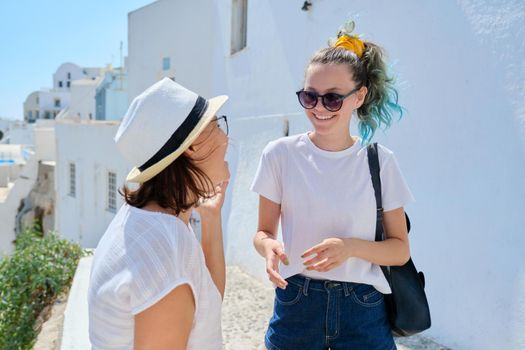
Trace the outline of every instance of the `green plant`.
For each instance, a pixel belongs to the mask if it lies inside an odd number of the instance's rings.
[[[35,321],[44,307],[53,303],[58,295],[68,289],[72,281],[80,257],[86,254],[79,245],[59,238],[54,232],[43,236],[39,227],[35,225],[18,236],[15,243],[15,251],[12,256],[7,257],[0,262],[0,349],[7,350],[14,350],[31,349],[36,339]]]

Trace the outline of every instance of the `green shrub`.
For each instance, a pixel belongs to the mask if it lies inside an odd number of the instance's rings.
[[[12,256],[7,257],[0,262],[0,349],[7,350],[14,350],[31,349],[36,339],[35,321],[44,307],[53,303],[58,295],[68,289],[72,281],[79,258],[85,254],[79,245],[61,239],[54,233],[50,233],[43,237],[38,226],[26,230],[16,238],[15,251]]]

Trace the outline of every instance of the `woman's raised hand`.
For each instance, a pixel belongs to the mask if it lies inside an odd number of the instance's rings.
[[[221,214],[221,210],[224,203],[225,195],[228,185],[228,181],[224,181],[216,187],[214,196],[210,198],[206,199],[202,199],[199,201],[199,205],[195,207],[195,209],[201,217],[209,217],[218,216]]]

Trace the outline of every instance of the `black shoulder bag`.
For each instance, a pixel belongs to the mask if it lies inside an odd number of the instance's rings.
[[[388,316],[392,330],[393,336],[409,336],[423,331],[431,327],[430,311],[424,289],[425,285],[424,273],[417,271],[411,257],[408,262],[402,266],[380,266],[392,291],[392,294],[385,294],[385,299],[386,307]],[[368,161],[375,194],[377,210],[375,241],[381,241],[385,239],[383,223],[383,215],[379,161],[377,149],[377,142],[368,146]],[[405,213],[408,231],[410,231],[410,222],[408,217]]]

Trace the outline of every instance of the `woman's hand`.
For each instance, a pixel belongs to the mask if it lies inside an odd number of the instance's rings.
[[[202,199],[199,201],[199,205],[195,207],[195,209],[201,217],[201,219],[204,218],[215,217],[220,216],[222,207],[224,203],[226,190],[228,185],[228,181],[224,181],[224,182],[218,185],[215,190],[215,194],[213,197],[206,199]]]
[[[288,258],[284,252],[282,243],[274,239],[266,238],[264,243],[266,266],[266,271],[268,275],[269,280],[280,288],[285,289],[288,283],[283,279],[279,272],[278,266],[280,260],[283,264],[288,265],[289,263]]]
[[[316,253],[316,256],[304,262],[304,264],[307,268],[307,270],[313,270],[321,272],[327,272],[339,266],[347,260],[351,256],[349,247],[352,245],[352,239],[330,238],[324,240],[319,244],[305,251],[301,257],[306,258]]]
[[[280,204],[274,202],[260,195],[259,208],[259,220],[257,232],[254,238],[254,245],[258,253],[265,258],[266,264],[266,271],[270,281],[280,288],[286,289],[287,283],[278,272],[279,261],[286,265],[290,264],[284,250],[282,243],[276,239],[281,209]]]

